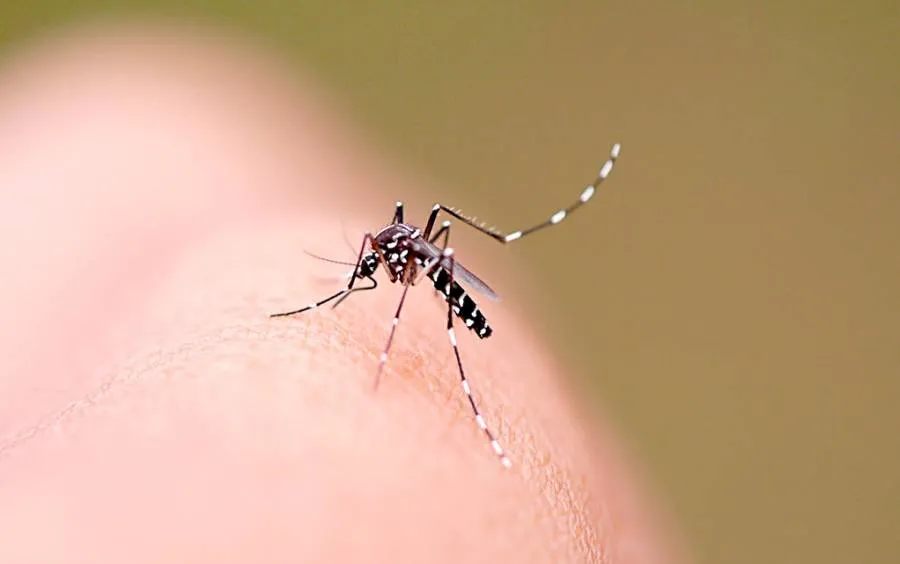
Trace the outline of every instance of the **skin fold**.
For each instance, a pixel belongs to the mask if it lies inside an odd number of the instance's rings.
[[[457,328],[463,360],[485,416],[514,462],[511,470],[502,469],[466,404],[444,328],[446,311],[429,286],[411,290],[391,355],[377,391],[371,384],[400,290],[379,276],[380,288],[354,296],[335,310],[323,309],[294,318],[268,319],[267,314],[303,306],[340,288],[343,267],[313,260],[302,249],[342,260],[354,260],[341,231],[354,243],[389,220],[396,199],[405,199],[412,220],[431,208],[421,184],[367,144],[315,86],[275,56],[220,32],[165,24],[104,24],[68,30],[9,52],[0,67],[0,280],[0,563],[85,562],[674,562],[670,543],[642,495],[611,431],[584,416],[564,385],[568,378],[516,307],[515,292],[485,307],[497,333],[484,342]],[[513,277],[499,270],[513,261],[505,251],[468,245],[466,264],[502,290]]]

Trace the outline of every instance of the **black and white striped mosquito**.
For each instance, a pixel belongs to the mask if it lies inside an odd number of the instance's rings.
[[[270,317],[290,316],[308,311],[334,301],[332,307],[336,307],[354,292],[372,290],[378,286],[374,276],[379,266],[383,267],[392,283],[401,283],[403,290],[393,320],[387,343],[380,356],[375,382],[376,387],[388,357],[408,290],[425,277],[429,278],[437,291],[448,304],[446,328],[455,357],[463,389],[474,413],[477,424],[486,435],[504,467],[509,468],[511,463],[493,432],[489,428],[476,403],[462,364],[454,328],[454,315],[460,318],[464,325],[482,339],[489,337],[494,332],[474,300],[459,283],[465,284],[490,299],[498,299],[497,294],[483,281],[456,261],[453,249],[448,246],[451,222],[445,220],[437,231],[433,232],[439,212],[443,212],[503,244],[511,243],[542,229],[558,224],[591,199],[597,188],[610,174],[619,155],[621,145],[615,144],[595,180],[583,190],[577,201],[553,214],[546,220],[528,228],[504,234],[452,208],[439,204],[434,205],[423,230],[404,222],[404,208],[402,202],[397,202],[392,222],[374,234],[365,232],[353,270],[348,276],[349,281],[346,287],[326,298],[297,310],[274,314]],[[371,284],[355,288],[355,281],[366,279]]]

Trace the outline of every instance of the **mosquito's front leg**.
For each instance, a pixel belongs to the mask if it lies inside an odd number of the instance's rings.
[[[400,315],[409,289],[411,284],[407,279],[407,275],[411,268],[412,261],[409,261],[404,268],[403,275],[399,278],[403,281],[404,287],[400,301],[398,305],[394,316],[392,320],[392,324],[388,340],[380,356],[374,384],[374,389],[378,387],[380,381],[380,377],[389,354],[400,319]]]
[[[365,249],[367,244],[374,241],[372,234],[367,232],[364,236],[359,252],[354,271],[348,282],[347,287],[324,299],[299,309],[281,313],[271,314],[270,317],[277,317],[288,316],[305,312],[306,311],[317,308],[335,299],[338,301],[331,307],[336,307],[345,299],[356,290],[369,290],[377,287],[377,282],[371,277],[367,277],[374,285],[364,288],[354,289],[355,281],[360,277],[359,273]]]

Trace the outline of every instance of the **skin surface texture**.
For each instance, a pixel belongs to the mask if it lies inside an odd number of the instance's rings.
[[[497,333],[483,343],[460,327],[456,333],[475,396],[514,463],[508,472],[499,465],[465,401],[444,327],[446,311],[427,284],[412,290],[378,391],[371,385],[400,291],[379,274],[380,288],[354,296],[334,311],[326,308],[294,318],[268,319],[267,314],[303,306],[340,288],[343,267],[313,260],[302,249],[340,260],[354,260],[341,231],[354,243],[390,220],[395,199],[405,199],[410,220],[425,216],[432,202],[415,193],[416,180],[367,145],[313,85],[276,57],[216,31],[162,25],[101,25],[57,34],[8,54],[0,69],[0,279],[0,563],[489,562],[662,562],[674,559],[612,436],[598,423],[584,420],[562,383],[568,380],[528,323],[515,313],[515,294],[504,291],[504,302],[483,304]],[[469,245],[465,263],[502,291],[511,279],[495,262],[478,245]]]

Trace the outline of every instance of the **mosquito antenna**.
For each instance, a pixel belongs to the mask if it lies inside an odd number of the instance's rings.
[[[342,236],[344,241],[350,251],[355,253],[354,248],[347,235],[346,224],[343,218],[341,218]]]
[[[309,251],[303,250],[304,253],[313,258],[334,264],[337,264],[349,266],[357,266],[353,263],[331,259],[318,255]],[[353,252],[355,251],[347,235],[346,224],[342,217],[341,222],[341,232],[343,240],[349,249]]]
[[[335,264],[350,266],[357,266],[353,263],[343,261],[339,261],[334,259],[330,259],[316,254],[309,251],[304,250],[303,252],[309,256],[318,260],[319,260]]]

